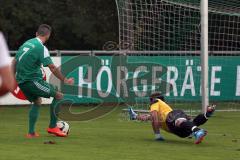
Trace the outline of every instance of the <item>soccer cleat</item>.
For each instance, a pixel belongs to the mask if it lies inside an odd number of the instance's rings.
[[[49,134],[53,134],[59,137],[66,137],[67,135],[67,134],[62,132],[58,127],[54,127],[56,128],[48,128],[47,131]]]
[[[155,139],[157,141],[165,141],[165,140],[162,136]]]
[[[130,106],[128,111],[129,111],[130,120],[136,120],[137,116],[137,115],[131,107]]]
[[[40,136],[39,134],[35,132],[36,133],[28,133],[26,136],[26,138],[36,138]]]
[[[204,138],[207,134],[207,131],[206,131],[202,129],[199,130],[195,132],[194,133],[195,140],[195,144],[198,144],[202,142]]]
[[[211,117],[213,114],[215,110],[216,106],[216,105],[213,104],[208,106],[207,107],[206,117]]]

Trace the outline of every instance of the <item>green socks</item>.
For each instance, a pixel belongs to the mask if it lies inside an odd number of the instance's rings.
[[[56,125],[58,118],[58,114],[60,110],[60,106],[57,105],[59,104],[61,100],[58,100],[54,98],[51,104],[50,105],[50,122],[49,127],[52,128],[56,127]],[[41,106],[34,104],[33,103],[29,112],[29,134],[31,134],[35,133],[35,125],[38,118],[39,112],[39,107]]]
[[[50,121],[49,128],[53,128],[57,126],[56,125],[58,118],[58,114],[60,110],[60,106],[58,106],[60,101],[62,100],[58,100],[54,98],[51,104],[50,105]]]
[[[29,133],[32,134],[35,132],[35,126],[39,113],[39,107],[41,106],[34,104],[32,104],[32,106],[29,112]]]
[[[60,106],[58,106],[61,101],[62,100],[58,100],[54,98],[51,104],[50,105],[50,122],[49,127],[52,128],[56,127],[56,125],[58,118],[58,114],[60,110]],[[33,103],[29,112],[29,134],[31,134],[35,133],[35,125],[38,118],[39,112],[39,107],[41,106],[34,104]]]

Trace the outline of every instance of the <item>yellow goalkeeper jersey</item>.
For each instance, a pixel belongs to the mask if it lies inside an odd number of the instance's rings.
[[[168,113],[172,111],[172,109],[169,105],[162,101],[163,100],[158,99],[158,102],[155,103],[150,106],[150,110],[151,112],[153,111],[157,111],[158,113],[158,114],[160,121],[160,125],[161,125],[160,127],[166,131],[170,131],[169,130],[167,126],[166,121]]]

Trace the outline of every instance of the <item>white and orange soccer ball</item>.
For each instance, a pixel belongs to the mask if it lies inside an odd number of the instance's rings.
[[[70,130],[70,127],[68,123],[64,121],[58,121],[57,123],[57,127],[64,133],[68,135]]]

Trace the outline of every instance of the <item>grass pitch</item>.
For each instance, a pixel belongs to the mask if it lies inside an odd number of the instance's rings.
[[[240,112],[217,112],[202,128],[208,129],[209,134],[201,145],[195,145],[192,139],[182,139],[163,131],[162,133],[166,140],[165,142],[158,142],[154,141],[154,136],[150,124],[146,122],[134,122],[121,119],[121,109],[119,108],[112,113],[100,119],[87,122],[70,122],[71,129],[69,137],[65,138],[56,137],[49,135],[45,131],[48,125],[49,119],[49,107],[42,107],[37,125],[37,130],[42,137],[34,139],[26,139],[25,135],[27,131],[28,117],[28,107],[22,107],[0,107],[0,160],[84,160],[137,160],[184,160],[188,159],[199,160],[240,160],[240,125],[239,127]],[[44,141],[56,141],[56,144],[44,144]]]

